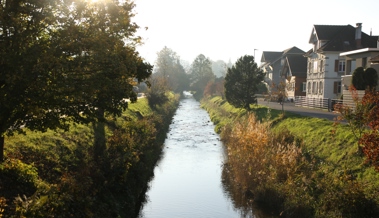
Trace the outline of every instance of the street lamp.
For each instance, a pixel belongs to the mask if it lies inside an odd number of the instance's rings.
[[[254,60],[255,58],[255,51],[259,49],[254,49]]]

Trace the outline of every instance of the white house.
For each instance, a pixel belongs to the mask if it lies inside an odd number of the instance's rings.
[[[312,98],[325,99],[323,98],[335,99],[341,97],[341,76],[345,74],[348,65],[350,69],[355,69],[355,63],[351,60],[346,60],[346,58],[340,55],[341,53],[358,49],[376,47],[377,41],[377,37],[368,35],[361,31],[362,25],[361,23],[357,23],[356,27],[349,25],[314,25],[310,36],[309,43],[313,45],[312,49],[308,51],[305,55],[308,59],[307,64],[307,98]]]

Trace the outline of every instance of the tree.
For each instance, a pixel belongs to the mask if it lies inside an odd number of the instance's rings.
[[[188,88],[189,81],[188,76],[180,62],[180,57],[171,49],[165,46],[162,50],[157,53],[156,68],[155,72],[157,76],[161,76],[166,82],[169,89],[175,92],[182,92]]]
[[[211,61],[202,54],[199,54],[195,59],[191,65],[190,73],[191,75],[191,88],[196,92],[195,95],[196,99],[201,97],[208,82],[214,79],[215,77],[212,70],[212,65]]]
[[[220,60],[219,60],[215,62],[212,62],[212,70],[214,73],[216,77],[225,77],[227,69],[227,65],[224,61]]]
[[[250,110],[250,104],[256,103],[256,97],[255,95],[258,90],[258,85],[262,82],[264,78],[264,74],[262,70],[260,70],[255,62],[254,57],[246,55],[241,57],[240,57],[232,67],[228,69],[225,79],[225,96],[227,101],[232,105],[238,108],[245,108],[246,110]]]
[[[272,91],[271,95],[274,95],[276,98],[277,102],[281,104],[282,108],[282,114],[284,114],[284,103],[285,101],[288,97],[287,88],[288,90],[288,85],[285,80],[284,81],[280,81],[280,83],[278,84],[273,83],[272,86]]]
[[[213,82],[213,80],[209,82],[208,83],[205,88],[204,91],[203,95],[207,97],[207,96],[211,96],[215,95],[220,96],[223,98],[224,98],[224,81],[225,81],[223,77],[219,78],[216,78]]]
[[[379,92],[372,89],[367,89],[364,96],[360,101],[357,95],[355,87],[351,90],[355,104],[355,108],[345,105],[338,105],[337,110],[341,113],[337,120],[346,120],[347,123],[358,142],[359,150],[363,152],[366,157],[366,162],[373,166],[379,172]]]
[[[98,2],[83,1],[25,0],[16,1],[6,0],[0,3],[1,34],[0,45],[0,67],[1,71],[0,88],[0,160],[3,160],[4,134],[11,134],[15,131],[23,131],[24,127],[34,130],[44,131],[48,129],[62,128],[67,129],[69,121],[80,122],[94,122],[95,129],[103,131],[104,114],[119,115],[129,104],[122,99],[130,98],[132,102],[137,100],[136,94],[133,90],[133,84],[146,80],[151,74],[152,66],[144,61],[135,50],[135,46],[139,43],[140,39],[134,36],[138,26],[129,19],[134,16],[132,12],[134,5],[130,0],[121,2],[109,0]],[[101,137],[97,141],[104,147]]]

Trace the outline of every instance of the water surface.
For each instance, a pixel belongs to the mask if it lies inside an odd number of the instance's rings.
[[[221,181],[222,164],[224,159],[222,143],[219,140],[219,135],[214,132],[214,126],[208,114],[205,110],[200,108],[200,104],[192,98],[187,98],[182,100],[170,126],[170,130],[165,141],[164,155],[156,167],[154,171],[155,176],[150,183],[150,188],[147,194],[147,201],[144,205],[140,213],[140,218],[199,218],[203,217],[232,218],[241,218],[239,210],[235,209],[229,195],[224,190]]]

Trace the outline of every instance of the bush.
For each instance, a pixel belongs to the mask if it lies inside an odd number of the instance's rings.
[[[375,89],[377,85],[378,79],[378,75],[376,70],[372,68],[370,68],[364,69],[363,67],[359,67],[355,69],[352,76],[352,85],[358,90],[364,90],[368,88],[373,89]]]

